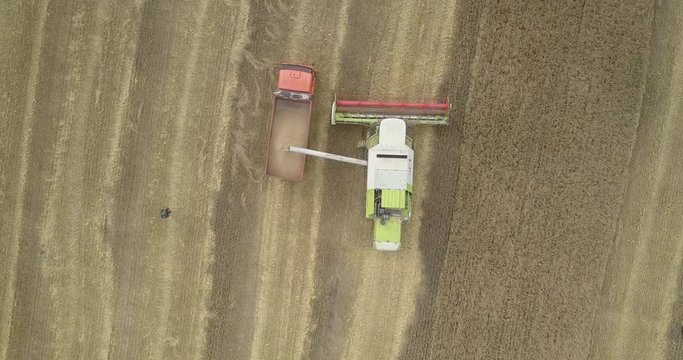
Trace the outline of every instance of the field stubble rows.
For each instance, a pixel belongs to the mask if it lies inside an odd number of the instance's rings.
[[[679,47],[668,40],[667,32],[681,33],[680,7],[673,4],[581,2],[484,4],[474,1],[302,1],[205,1],[172,5],[155,1],[61,3],[37,0],[10,4],[0,18],[1,65],[2,121],[0,125],[0,239],[0,358],[237,358],[571,358],[678,357],[682,352],[675,325],[680,313],[681,230],[675,228],[681,179],[679,110],[674,99],[681,92]],[[334,93],[350,98],[437,99],[449,96],[454,106],[448,128],[411,128],[416,150],[415,218],[406,226],[403,250],[384,255],[369,248],[370,224],[362,221],[363,169],[309,159],[304,182],[290,183],[264,177],[265,146],[276,65],[284,60],[314,64],[320,73],[310,146],[355,157],[363,129],[330,126],[326,120]],[[158,219],[158,209],[169,205],[173,211],[170,219]],[[662,288],[648,288],[652,278],[661,280]],[[655,228],[672,229],[654,236]]]

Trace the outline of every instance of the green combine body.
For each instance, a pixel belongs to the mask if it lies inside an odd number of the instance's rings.
[[[408,190],[384,189],[368,189],[366,193],[366,218],[370,219],[374,219],[374,242],[387,242],[394,243],[398,247],[401,237],[401,226],[402,222],[409,220],[411,214],[412,198],[412,193]],[[391,214],[395,216],[388,216],[383,220],[382,213]]]
[[[365,216],[374,221],[373,244],[376,249],[390,251],[399,249],[401,238],[401,224],[410,219],[412,204],[412,180],[413,176],[412,167],[413,157],[412,140],[406,136],[406,125],[403,119],[389,118],[381,121],[379,126],[375,127],[364,143],[368,150],[366,202]]]

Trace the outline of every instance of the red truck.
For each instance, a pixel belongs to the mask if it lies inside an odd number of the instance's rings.
[[[316,72],[313,67],[305,65],[281,64],[279,70],[277,89],[274,93],[272,112],[269,129],[269,135],[266,164],[266,174],[290,180],[299,180],[303,179],[306,155],[287,151],[290,146],[306,148],[308,144],[309,128],[312,111]]]

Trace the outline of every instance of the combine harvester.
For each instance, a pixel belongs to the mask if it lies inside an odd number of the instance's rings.
[[[295,139],[286,146],[282,142],[274,148],[272,139],[279,138],[279,134],[273,135],[277,120],[274,115],[271,126],[269,153],[267,163],[271,164],[285,153],[289,156],[303,156],[307,155],[359,165],[367,167],[365,216],[374,221],[373,244],[375,249],[385,251],[394,251],[399,249],[400,245],[402,223],[409,220],[411,216],[413,187],[413,170],[414,152],[412,148],[412,139],[407,136],[407,125],[418,125],[422,124],[443,125],[448,124],[449,103],[419,103],[335,100],[332,106],[331,123],[363,125],[371,128],[366,138],[359,142],[359,146],[367,148],[367,160],[352,158],[309,149],[298,144],[305,142],[302,137]],[[292,179],[273,172],[267,174]],[[275,94],[277,104],[279,89]],[[281,71],[280,76],[289,76]],[[303,175],[303,165],[301,165],[301,175]],[[296,164],[303,164],[303,159]]]

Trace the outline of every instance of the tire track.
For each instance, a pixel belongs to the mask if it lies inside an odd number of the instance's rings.
[[[70,32],[70,51],[66,60],[70,71],[67,77],[71,83],[66,83],[66,111],[62,117],[68,120],[60,127],[54,158],[55,167],[53,181],[48,192],[44,216],[46,220],[41,230],[42,244],[48,256],[46,263],[51,300],[54,316],[56,346],[54,356],[58,358],[86,358],[83,343],[78,341],[93,333],[100,334],[103,330],[94,331],[93,326],[101,325],[102,321],[83,309],[94,308],[96,313],[102,313],[104,305],[91,302],[100,297],[96,294],[103,289],[92,289],[98,284],[99,260],[94,268],[91,259],[100,257],[92,247],[92,243],[83,241],[89,234],[89,225],[80,223],[88,212],[86,178],[88,163],[84,161],[86,154],[96,159],[95,154],[87,153],[86,136],[88,130],[89,108],[93,97],[92,85],[95,81],[96,62],[101,56],[103,23],[109,3],[98,2],[98,8],[92,8],[87,3],[74,10]],[[86,36],[85,28],[93,29],[88,42]]]
[[[214,201],[208,210],[212,225],[212,232],[210,236],[215,243],[212,270],[213,277],[207,338],[206,358],[248,358],[253,328],[253,303],[255,294],[257,242],[260,231],[255,225],[259,223],[257,206],[260,190],[258,179],[262,176],[253,164],[264,163],[260,157],[262,142],[254,139],[264,138],[267,128],[264,121],[253,121],[265,118],[267,102],[260,100],[262,79],[268,66],[263,58],[256,59],[253,52],[262,50],[253,39],[261,39],[260,46],[278,48],[276,43],[267,33],[276,34],[279,24],[260,23],[282,4],[266,2],[254,4],[244,0],[240,6],[237,23],[234,29],[237,39],[231,47],[230,64],[225,78],[220,113],[220,134],[214,148],[213,167]],[[257,219],[251,218],[256,213]]]
[[[224,134],[214,135],[216,127],[220,127],[222,89],[232,85],[233,79],[225,78],[233,69],[225,67],[225,60],[231,52],[236,53],[244,49],[243,39],[246,29],[240,26],[239,18],[249,11],[244,2],[241,7],[220,3],[209,3],[205,17],[192,33],[193,40],[187,67],[179,116],[185,116],[184,125],[178,126],[183,135],[176,134],[178,168],[171,171],[170,175],[178,178],[171,190],[178,197],[172,197],[168,202],[174,207],[178,207],[177,216],[172,224],[175,229],[170,235],[178,238],[174,251],[176,255],[173,261],[173,281],[170,288],[175,290],[171,295],[169,323],[165,336],[167,342],[163,358],[187,358],[203,356],[206,335],[205,330],[208,313],[208,301],[211,294],[211,275],[208,271],[214,245],[211,241],[209,205],[216,194],[211,188],[214,172],[222,169],[211,167],[215,160],[222,165],[225,153],[215,154],[217,159],[211,158],[211,147],[217,138],[224,138]],[[226,19],[238,19],[236,24],[226,23]],[[226,39],[233,42],[233,48],[225,46]],[[220,147],[222,153],[226,148]],[[202,189],[192,191],[187,189]]]
[[[402,250],[397,254],[390,255],[373,251],[362,256],[358,292],[355,302],[347,358],[362,358],[367,356],[379,358],[398,358],[406,329],[413,316],[421,278],[422,260],[418,249],[420,242],[418,235],[423,214],[423,195],[430,187],[431,179],[427,178],[428,169],[436,165],[433,156],[436,142],[434,129],[415,129],[415,148],[416,154],[414,216],[404,229]],[[448,4],[438,3],[419,3],[397,4],[398,24],[394,38],[387,49],[378,55],[375,61],[379,64],[388,64],[389,72],[375,72],[370,87],[370,94],[385,94],[391,98],[427,98],[431,100],[445,96],[439,92],[445,79],[440,77],[449,67],[447,52],[452,46],[457,6],[454,1]],[[391,298],[392,306],[387,309],[386,300]],[[438,59],[429,66],[422,65],[433,59]],[[375,334],[371,339],[367,334]],[[372,276],[366,274],[382,274]]]
[[[51,220],[45,218],[55,184],[62,170],[56,160],[64,149],[64,138],[71,120],[63,118],[68,110],[61,101],[67,100],[67,96],[63,96],[65,87],[71,86],[73,79],[63,77],[68,58],[76,49],[68,48],[69,36],[72,26],[70,21],[71,7],[46,4],[45,14],[41,19],[41,33],[46,35],[34,44],[29,89],[35,85],[35,90],[27,94],[27,104],[31,104],[28,114],[35,119],[26,126],[30,126],[26,150],[26,174],[21,194],[28,188],[21,203],[22,227],[18,236],[20,243],[17,263],[14,304],[7,357],[45,357],[56,351],[55,332],[48,325],[56,318],[51,307],[49,287],[50,275],[48,265],[50,255],[46,247],[50,245],[46,240],[42,229]]]
[[[159,309],[151,297],[157,294],[160,271],[150,259],[157,259],[163,248],[164,229],[158,220],[158,205],[168,184],[165,168],[168,158],[165,148],[165,140],[172,130],[165,126],[165,120],[173,111],[171,96],[175,85],[174,81],[171,56],[175,44],[172,40],[177,34],[179,9],[172,9],[159,2],[145,2],[134,16],[139,22],[130,101],[126,104],[127,108],[121,147],[121,172],[114,195],[116,207],[112,215],[111,230],[107,237],[111,240],[115,290],[113,326],[109,351],[109,358],[148,358],[155,341],[164,341],[164,339],[149,339],[160,324]]]
[[[22,230],[24,226],[26,187],[28,172],[29,149],[33,134],[33,126],[35,119],[36,96],[39,76],[40,58],[44,36],[48,1],[44,0],[37,4],[38,14],[33,31],[33,35],[28,72],[21,130],[21,141],[19,147],[18,173],[19,179],[16,184],[16,197],[14,201],[15,206],[13,211],[14,215],[11,238],[8,245],[8,256],[4,257],[8,271],[6,279],[4,295],[0,304],[0,359],[4,360],[8,358],[9,343],[13,320],[12,315],[14,307],[17,272],[17,268]]]
[[[196,72],[200,45],[207,14],[208,1],[203,0],[189,13],[193,24],[190,29],[189,50],[185,56],[180,57],[182,62],[186,62],[180,98],[176,99],[178,106],[174,120],[169,169],[167,175],[169,179],[169,187],[166,204],[174,209],[179,208],[181,218],[174,219],[168,224],[165,244],[160,254],[159,266],[161,270],[159,281],[159,292],[158,301],[160,322],[155,331],[157,340],[149,350],[149,359],[176,358],[188,359],[197,357],[201,353],[188,351],[188,345],[192,343],[187,338],[187,334],[196,331],[192,328],[201,325],[195,322],[189,321],[181,328],[172,326],[173,318],[185,318],[185,312],[202,311],[194,307],[204,305],[204,300],[190,301],[185,306],[174,308],[174,300],[186,291],[195,295],[203,291],[190,285],[173,286],[176,281],[183,283],[190,279],[195,280],[201,276],[194,276],[194,270],[201,261],[194,256],[194,246],[190,249],[183,249],[183,243],[189,240],[194,242],[196,238],[205,239],[195,226],[201,217],[195,210],[198,206],[195,202],[207,200],[203,195],[188,193],[187,189],[202,186],[200,178],[196,177],[197,172],[194,168],[200,166],[198,162],[188,163],[187,154],[193,154],[196,148],[191,145],[193,138],[200,137],[193,133],[203,130],[196,125],[188,129],[187,123],[190,92]],[[178,293],[172,294],[174,289],[183,289]],[[191,283],[204,285],[203,280]],[[172,309],[174,316],[170,317]],[[191,288],[195,291],[187,291]]]
[[[343,358],[349,351],[350,332],[354,331],[352,320],[355,313],[356,298],[360,280],[364,276],[377,276],[373,274],[359,274],[364,253],[374,251],[370,247],[371,228],[367,221],[362,221],[362,207],[364,203],[364,169],[341,164],[327,164],[324,169],[323,192],[326,196],[325,202],[321,204],[321,218],[316,257],[316,280],[312,313],[315,323],[309,330],[310,346],[307,358]],[[389,73],[381,62],[381,55],[389,51],[394,39],[394,32],[387,29],[395,27],[398,11],[392,11],[391,3],[371,4],[353,1],[348,7],[348,18],[346,34],[339,61],[333,65],[339,68],[337,92],[343,98],[368,97],[373,80],[373,73]],[[357,140],[362,138],[364,129],[352,126],[336,126],[328,131],[334,131],[324,149],[333,153],[362,156],[355,147]],[[369,359],[377,354],[365,354]]]
[[[622,345],[616,355],[617,358],[631,357],[634,352],[650,358],[664,358],[669,345],[669,324],[673,322],[671,314],[677,295],[680,267],[683,260],[683,230],[677,216],[666,216],[682,210],[676,205],[681,203],[683,196],[680,196],[681,166],[680,156],[673,157],[672,151],[682,142],[683,129],[679,124],[681,109],[679,101],[683,92],[679,89],[671,89],[670,102],[663,116],[666,120],[661,124],[660,150],[653,165],[653,171],[645,171],[649,174],[655,172],[652,181],[652,195],[642,210],[644,217],[641,231],[637,237],[632,264],[621,315],[617,326],[620,330],[615,340],[616,344],[632,344],[639,340],[644,342],[635,349]],[[672,80],[672,84],[683,84],[683,72],[679,68]],[[643,324],[643,317],[649,318],[651,325]],[[679,51],[678,59],[682,59],[683,51]],[[632,316],[640,312],[642,316]],[[653,277],[659,281],[652,282]],[[663,233],[662,229],[670,230]]]
[[[307,282],[310,287],[310,278],[295,279],[297,273],[301,272],[299,266],[295,266],[293,254],[305,254],[309,251],[311,244],[303,238],[292,223],[303,221],[297,204],[291,204],[293,198],[297,198],[296,186],[279,179],[268,179],[263,196],[264,212],[262,216],[258,272],[259,272],[254,320],[254,330],[251,342],[250,358],[254,359],[283,357],[286,353],[289,358],[300,358],[303,339],[295,339],[301,332],[290,328],[307,323],[306,315],[302,314],[301,301],[306,298],[297,294],[306,291]],[[289,49],[300,39],[304,28],[306,12],[312,6],[311,2],[305,2],[300,4],[295,17],[292,22],[294,27],[287,41]],[[297,61],[290,50],[288,54],[284,54],[282,62],[289,61]],[[283,209],[287,209],[287,216],[282,216]],[[306,267],[305,263],[301,261],[301,266]]]
[[[69,198],[71,210],[67,215],[68,226],[75,235],[71,245],[75,248],[76,264],[71,266],[72,275],[79,274],[77,287],[79,296],[75,318],[77,332],[71,341],[71,358],[91,359],[96,358],[106,358],[112,329],[113,267],[111,260],[111,248],[105,241],[102,213],[105,169],[108,154],[106,144],[110,134],[110,129],[117,130],[100,116],[105,110],[102,100],[102,94],[107,92],[108,79],[105,75],[109,48],[112,43],[117,44],[112,38],[111,33],[119,23],[112,21],[112,1],[97,2],[92,12],[94,28],[89,27],[84,31],[90,39],[84,50],[87,54],[85,65],[84,85],[79,86],[80,93],[74,115],[78,132],[74,135],[70,150],[75,156],[69,157],[70,179],[65,185],[65,198]],[[79,203],[73,198],[71,194],[76,194]],[[123,63],[115,62],[118,66]]]
[[[172,358],[191,358],[199,355],[189,338],[200,325],[193,321],[192,315],[203,301],[194,302],[188,297],[200,294],[200,290],[193,286],[204,283],[195,272],[201,261],[197,256],[203,237],[196,226],[204,214],[199,204],[207,200],[200,169],[202,164],[196,161],[200,148],[196,144],[205,128],[200,121],[190,125],[186,120],[189,111],[193,112],[204,104],[203,99],[192,103],[192,110],[188,108],[190,80],[195,76],[196,63],[210,52],[198,54],[208,3],[184,4],[170,9],[162,2],[146,4],[144,10],[153,19],[161,23],[161,38],[148,48],[152,51],[139,56],[140,64],[150,65],[145,72],[145,82],[161,82],[153,90],[143,92],[140,100],[150,113],[140,119],[145,136],[152,144],[145,148],[155,157],[149,163],[151,169],[143,169],[144,199],[143,208],[147,207],[145,223],[141,226],[139,235],[146,240],[144,258],[140,259],[143,267],[141,284],[144,292],[155,297],[154,303],[143,297],[143,305],[136,308],[148,319],[141,327],[147,337],[137,355],[149,359]],[[152,220],[151,208],[169,206],[175,210],[175,216],[167,220]],[[183,153],[186,157],[184,163],[178,163],[177,157]],[[184,321],[182,328],[176,325]],[[158,17],[157,12],[166,12]]]
[[[310,280],[302,297],[310,300],[305,305],[306,322],[299,328],[302,338],[301,348],[297,348],[296,356],[305,358],[305,354],[310,353],[311,341],[309,335],[310,329],[316,325],[312,316],[313,310],[312,305],[314,293],[317,244],[321,218],[323,195],[323,176],[324,164],[318,163],[309,166],[308,173],[313,182],[311,187],[314,191],[312,201],[304,205],[312,207],[311,222],[308,235],[310,243],[310,248],[306,262],[307,266],[304,279]],[[318,96],[316,100],[328,105],[331,101],[329,90],[336,89],[340,75],[338,66],[333,66],[340,63],[342,48],[346,38],[350,0],[341,0],[339,4],[336,31],[332,41],[333,45],[331,60],[332,68],[322,65],[317,69],[328,74],[323,79],[329,79],[324,86],[318,86]],[[313,126],[313,138],[311,142],[317,148],[321,148],[328,143],[328,133],[323,121],[319,121],[317,126]],[[327,23],[326,17],[317,17],[317,10],[308,13],[319,22],[315,23],[312,19],[308,18],[305,23],[310,24],[312,29],[295,34],[308,34]],[[312,122],[317,119],[325,119],[324,113],[313,118]],[[294,55],[295,59],[307,55]]]
[[[208,174],[209,179],[207,183],[209,192],[209,199],[215,199],[219,197],[221,191],[224,174],[224,165],[227,156],[229,129],[232,119],[231,112],[234,108],[238,85],[238,70],[244,56],[244,51],[250,37],[250,32],[247,26],[250,7],[248,0],[241,0],[238,9],[233,17],[235,25],[232,29],[228,57],[228,67],[223,72],[219,107],[218,111],[216,131],[214,132]],[[206,255],[202,257],[208,262],[204,265],[209,269],[214,263],[214,250],[217,237],[216,232],[219,230],[210,224],[217,215],[216,202],[209,200],[207,204],[207,219],[206,224],[208,231],[203,250]],[[209,320],[217,316],[210,312],[211,300],[206,300],[199,316],[204,327],[202,330],[205,334],[198,339],[199,349],[205,348],[211,325]],[[208,273],[201,288],[210,289],[209,293],[212,297],[214,292],[221,294],[220,289],[215,289],[213,280],[219,275]],[[208,358],[213,355],[212,351],[207,351]]]
[[[116,14],[108,24],[109,28],[106,51],[108,61],[103,65],[104,71],[99,76],[102,87],[106,89],[110,78],[114,89],[102,92],[107,95],[97,98],[96,103],[98,107],[97,113],[101,115],[109,130],[101,141],[105,146],[106,151],[101,171],[102,176],[95,211],[96,215],[93,226],[97,229],[94,236],[100,255],[100,263],[103,287],[102,302],[105,306],[102,314],[103,322],[102,339],[104,346],[94,349],[97,358],[104,359],[108,358],[114,343],[113,337],[116,306],[116,289],[122,285],[116,283],[116,271],[112,246],[117,241],[112,237],[111,220],[115,218],[117,204],[116,199],[123,172],[123,148],[130,103],[131,90],[134,84],[135,55],[138,51],[139,42],[136,36],[140,28],[140,20],[141,4],[131,2],[124,10],[113,4],[111,11],[116,10]],[[117,69],[110,74],[107,69]],[[116,36],[122,33],[126,35]]]
[[[673,2],[666,2],[656,9],[653,25],[654,35],[649,48],[650,57],[636,144],[633,150],[629,171],[629,182],[625,192],[620,217],[600,299],[601,303],[596,312],[591,341],[590,358],[675,358],[675,348],[681,341],[679,316],[681,269],[683,262],[683,229],[680,224],[682,195],[679,187],[683,178],[680,145],[683,141],[683,129],[680,125],[681,107],[678,100],[683,94],[683,50],[679,44],[670,42],[670,34],[680,34],[682,29],[675,17],[681,15],[683,8]]]
[[[302,358],[308,350],[307,332],[311,321],[311,309],[309,301],[313,292],[313,270],[315,266],[316,240],[320,218],[320,208],[322,193],[322,164],[311,160],[307,161],[306,179],[301,183],[293,184],[277,179],[269,179],[264,197],[265,209],[262,224],[263,232],[260,258],[261,280],[259,291],[251,358]],[[319,62],[318,54],[308,50],[315,44],[331,49],[333,61],[338,61],[341,46],[343,42],[348,3],[344,2],[332,8],[314,1],[301,3],[294,21],[294,28],[288,42],[290,51],[282,61],[316,63],[320,73],[326,81],[319,81],[316,98],[316,109],[320,109],[320,104],[332,102],[329,90],[333,88],[337,78],[335,68],[328,67],[328,61]],[[324,145],[327,141],[327,134],[319,110],[314,110],[311,126],[311,147]],[[322,34],[314,35],[315,29],[337,22],[336,32],[332,37],[321,38]],[[287,215],[283,216],[283,209],[287,209]]]
[[[234,26],[229,29],[230,43],[228,55],[228,66],[222,71],[221,82],[220,100],[218,109],[216,130],[211,137],[213,139],[210,154],[210,163],[207,177],[208,199],[214,199],[218,198],[222,189],[222,183],[224,176],[224,166],[227,156],[229,128],[233,119],[231,112],[234,108],[236,95],[238,88],[238,70],[244,56],[244,51],[250,37],[250,32],[247,26],[250,9],[249,1],[242,0],[232,17]],[[207,272],[214,263],[214,250],[216,246],[217,230],[211,223],[218,215],[216,201],[207,200],[207,213],[205,225],[208,230],[202,249],[203,253],[201,257],[205,262],[201,266],[207,273],[202,282],[201,287],[211,296],[216,296],[212,293],[218,293],[222,295],[221,289],[215,289],[214,281],[220,274]],[[207,357],[217,357],[221,352],[214,353],[213,348],[218,344],[211,344],[211,320],[216,318],[217,314],[212,314],[210,309],[211,303],[210,299],[205,299],[198,315],[198,321],[203,328],[196,335],[197,349],[203,351],[208,347],[206,352]],[[223,339],[216,339],[217,343]]]
[[[108,359],[112,344],[116,299],[115,270],[112,245],[115,240],[111,238],[110,219],[114,219],[116,206],[116,192],[122,177],[122,149],[131,88],[133,84],[134,57],[137,52],[138,41],[134,34],[138,32],[140,24],[140,6],[132,3],[124,11],[112,4],[110,11],[115,9],[118,16],[112,17],[108,27],[106,43],[106,59],[99,75],[100,86],[105,89],[112,81],[113,89],[109,91],[103,90],[104,96],[100,97],[96,95],[95,105],[98,113],[102,118],[105,126],[109,126],[109,131],[103,132],[104,138],[95,142],[106,144],[102,168],[99,173],[103,175],[97,180],[100,184],[94,209],[93,230],[100,270],[102,291],[100,302],[105,305],[101,315],[101,332],[94,336],[101,336],[101,346],[92,345],[91,358]],[[109,74],[108,69],[116,69]],[[115,36],[123,32],[124,36]]]
[[[386,293],[386,287],[373,288],[373,284],[383,283],[376,279],[391,273],[390,263],[402,268],[406,261],[395,258],[403,256],[410,248],[410,239],[404,242],[404,251],[384,257],[376,257],[375,251],[370,248],[371,225],[366,222],[344,222],[334,225],[323,220],[321,227],[317,262],[322,265],[317,270],[314,312],[317,321],[311,330],[311,358],[327,358],[360,356],[386,358],[391,351],[396,355],[400,348],[403,325],[398,325],[395,332],[388,331],[379,314],[386,314],[385,307],[378,305],[379,311],[375,310],[370,302],[380,298],[374,294]],[[339,87],[342,96],[354,98],[423,97],[433,97],[438,84],[426,95],[422,86],[411,88],[411,81],[417,83],[427,75],[419,72],[405,70],[411,67],[410,57],[419,51],[414,48],[409,49],[414,53],[404,54],[406,45],[399,45],[402,30],[411,36],[404,35],[404,39],[428,35],[416,24],[425,24],[420,17],[413,22],[419,29],[400,30],[399,17],[403,16],[405,24],[410,24],[410,13],[417,11],[418,3],[412,11],[401,4],[375,4],[371,7],[361,3],[356,3],[349,7],[351,11],[348,39],[354,39],[353,46],[345,46]],[[357,214],[363,205],[363,186],[358,181],[360,174],[344,170],[342,165],[330,165],[325,172],[325,194],[340,193],[323,204],[322,218],[339,218],[339,214]],[[331,138],[326,151],[347,154],[354,151],[352,147],[362,136],[362,130],[340,126],[334,128],[335,136]],[[397,77],[391,73],[392,60],[402,64],[392,66],[409,75],[393,88],[386,83]],[[364,340],[362,326],[367,330],[366,334],[373,334],[373,340]],[[384,344],[377,344],[376,336],[390,339]],[[396,289],[400,293],[405,282],[399,281]],[[425,27],[432,36],[436,25]],[[414,262],[413,270],[419,272],[419,262]],[[407,232],[416,225],[412,223],[407,225]],[[370,23],[374,31],[364,31]],[[416,143],[418,154],[426,155],[419,150],[420,143]],[[399,320],[392,318],[388,322],[394,324]],[[399,305],[412,308],[408,302]],[[351,322],[353,318],[359,319],[355,325]],[[372,266],[379,263],[387,266]],[[426,58],[433,54],[423,54]]]

